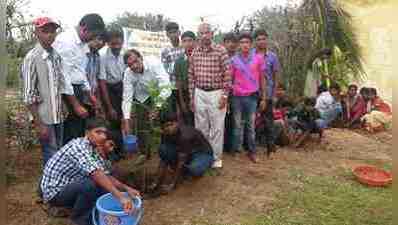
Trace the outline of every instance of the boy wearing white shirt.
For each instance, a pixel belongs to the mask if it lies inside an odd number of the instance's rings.
[[[326,128],[332,122],[336,119],[338,118],[342,111],[342,106],[340,102],[340,86],[337,84],[331,84],[329,91],[322,92],[317,98],[315,108],[319,111],[320,115],[321,118],[323,122],[321,124],[317,124],[322,128]]]
[[[33,24],[35,27],[35,34],[39,43],[33,49],[29,51],[25,58],[21,67],[21,72],[23,80],[23,99],[30,111],[33,117],[33,121],[39,134],[39,140],[42,146],[43,158],[43,167],[50,158],[63,145],[63,127],[66,111],[61,95],[73,96],[73,89],[70,82],[69,77],[65,76],[62,70],[62,61],[61,57],[56,50],[52,48],[52,44],[57,35],[56,30],[61,26],[49,18],[45,17],[34,20]]]

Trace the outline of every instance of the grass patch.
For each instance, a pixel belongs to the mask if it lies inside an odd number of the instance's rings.
[[[17,176],[14,174],[10,172],[6,171],[5,175],[7,176],[5,176],[6,180],[5,178],[6,187],[10,186],[17,183]]]
[[[208,176],[213,177],[220,176],[221,174],[219,170],[215,169],[209,169],[205,172],[204,176]]]
[[[372,165],[385,170],[390,171],[392,170],[392,163],[390,162],[387,163],[385,160],[366,159],[368,160],[364,160],[364,163],[367,164]]]
[[[303,173],[298,171],[292,171],[291,176],[293,183],[299,184],[299,190],[283,192],[278,197],[279,201],[275,205],[274,209],[267,215],[263,216],[258,216],[243,223],[253,225],[388,225],[393,224],[392,201],[392,188],[371,188],[357,183],[351,180],[343,181],[330,177],[312,177],[304,176]]]

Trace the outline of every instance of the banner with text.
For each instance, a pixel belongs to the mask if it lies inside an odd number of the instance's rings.
[[[166,47],[170,46],[170,43],[167,37],[165,32],[154,32],[128,28],[123,28],[124,34],[124,48],[129,49],[133,48],[138,50],[144,56],[154,56],[160,59],[161,50]]]

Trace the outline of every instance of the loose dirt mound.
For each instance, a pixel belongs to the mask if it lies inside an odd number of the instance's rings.
[[[224,155],[224,168],[219,171],[213,171],[201,179],[193,181],[186,181],[175,191],[166,196],[144,201],[145,215],[141,225],[170,225],[203,223],[216,224],[235,224],[246,215],[260,213],[264,214],[271,210],[273,201],[276,195],[284,187],[290,184],[289,176],[297,170],[304,171],[305,174],[312,174],[330,176],[337,174],[342,169],[349,169],[353,166],[362,163],[381,164],[392,161],[392,135],[388,133],[376,136],[371,136],[347,130],[337,129],[330,129],[325,132],[325,138],[321,144],[312,142],[300,149],[282,148],[269,161],[262,153],[262,149],[259,149],[260,162],[256,164],[250,163],[246,155],[242,154],[235,158],[228,155]],[[39,207],[35,205],[35,198],[36,182],[39,172],[39,151],[34,151],[29,153],[10,153],[10,165],[15,177],[9,187],[7,195],[10,225],[30,225],[69,224],[64,220],[48,219]]]

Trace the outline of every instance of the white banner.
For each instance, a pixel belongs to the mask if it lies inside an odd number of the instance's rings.
[[[172,46],[171,45],[167,37],[165,32],[154,32],[128,28],[123,28],[124,36],[124,48],[129,49],[133,48],[138,50],[143,56],[154,56],[160,59],[161,50],[166,47]]]

